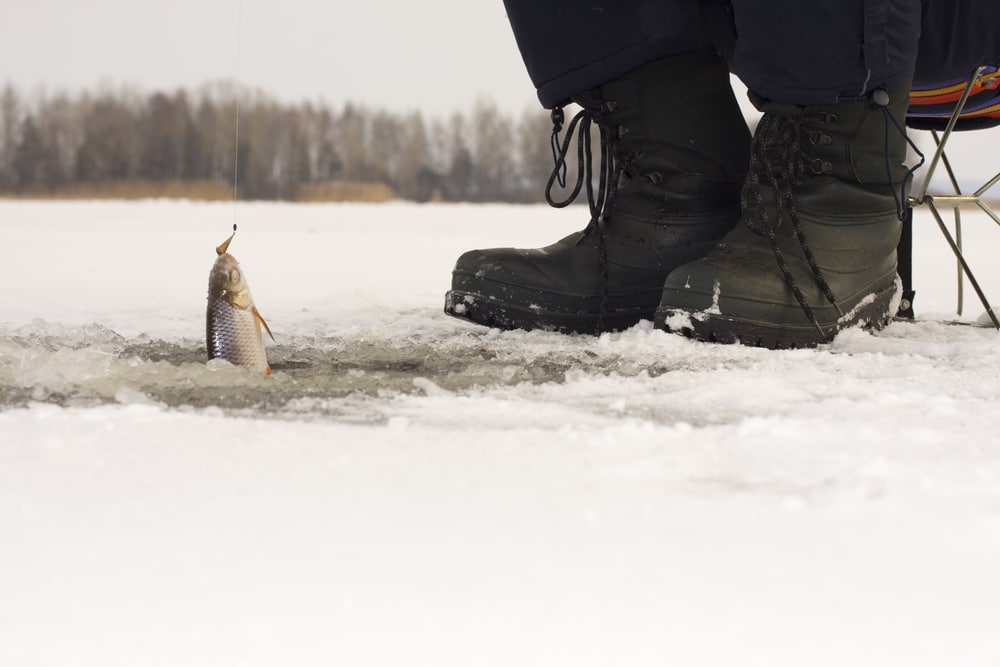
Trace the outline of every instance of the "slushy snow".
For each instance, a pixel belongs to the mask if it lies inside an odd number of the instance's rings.
[[[969,290],[962,317],[955,314],[955,263],[931,219],[918,219],[915,254],[918,322],[893,324],[876,335],[852,329],[818,350],[772,351],[697,343],[641,325],[598,337],[490,330],[447,317],[441,311],[454,259],[473,246],[541,246],[585,225],[585,210],[554,211],[542,206],[201,204],[180,202],[52,203],[0,201],[0,549],[0,666],[574,665],[977,666],[1000,665],[1000,454],[1000,339],[994,329],[947,324],[974,321],[984,310]],[[231,247],[277,340],[268,347],[273,377],[204,358],[205,299],[209,269],[235,218],[240,228]],[[985,216],[966,214],[965,244],[987,294],[1000,290],[1000,234]]]

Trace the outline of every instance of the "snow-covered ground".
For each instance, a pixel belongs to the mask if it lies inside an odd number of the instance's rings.
[[[598,338],[486,330],[442,315],[453,260],[468,247],[545,244],[585,224],[585,211],[509,206],[0,202],[0,651],[0,666],[92,666],[534,665],[987,666],[1000,665],[1000,337],[991,329],[952,325],[956,267],[929,216],[918,220],[916,265],[918,323],[896,323],[876,336],[852,330],[819,350],[776,352],[696,343],[643,326]],[[209,267],[235,219],[241,226],[231,246],[278,341],[268,349],[276,373],[270,377],[204,360],[204,307]],[[1000,291],[1000,230],[983,216],[967,215],[965,240],[987,293]],[[984,310],[969,291],[964,318],[973,320]]]

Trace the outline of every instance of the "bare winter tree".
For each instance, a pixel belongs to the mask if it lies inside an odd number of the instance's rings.
[[[334,117],[330,109],[325,104],[316,116],[316,126],[315,130],[316,136],[313,145],[316,151],[316,163],[314,169],[314,178],[319,181],[330,181],[340,176],[344,169],[344,163],[339,150]]]
[[[71,177],[75,163],[76,147],[80,145],[83,137],[83,130],[77,102],[65,93],[59,93],[51,97],[45,98],[38,106],[38,123],[48,149],[50,162],[47,187],[57,188],[65,184]]]
[[[445,197],[453,201],[467,201],[473,198],[476,187],[476,167],[466,130],[466,119],[461,115],[455,112],[452,116],[449,126],[449,135],[448,147],[449,151],[448,166],[444,183]]]
[[[400,128],[401,142],[398,155],[397,182],[398,193],[404,198],[419,201],[428,201],[433,195],[437,185],[433,172],[429,165],[429,141],[422,113],[414,112],[404,119]]]
[[[345,180],[354,181],[362,181],[367,179],[370,172],[370,158],[368,154],[368,136],[369,132],[368,111],[364,108],[349,103],[345,106],[338,119],[336,137],[334,144],[340,147],[339,153],[342,160],[342,173]]]
[[[132,179],[137,175],[140,163],[141,147],[141,131],[137,124],[141,105],[133,93],[123,91],[116,95],[106,91],[94,99],[85,98],[81,104],[82,116],[82,139],[76,151],[75,162],[75,179],[81,182],[94,182]]]
[[[48,183],[50,162],[49,150],[44,138],[33,116],[29,114],[22,122],[18,133],[19,137],[14,149],[12,164],[14,186],[17,190],[30,192],[45,189]]]
[[[523,192],[523,201],[542,201],[544,189],[553,168],[553,159],[550,144],[552,128],[549,112],[539,107],[531,107],[522,113],[518,127],[517,146],[518,150],[515,186]]]
[[[21,103],[18,95],[12,85],[7,83],[0,94],[0,192],[11,189],[14,183],[13,160],[18,137],[17,132],[21,119]]]
[[[142,138],[142,151],[139,158],[138,173],[141,178],[157,180],[169,180],[185,178],[185,166],[190,158],[185,152],[192,149],[188,140],[190,121],[190,110],[186,94],[178,90],[172,97],[159,92],[149,97],[139,120],[139,128]]]
[[[474,104],[471,119],[471,129],[476,181],[476,199],[480,201],[501,201],[510,199],[513,188],[515,163],[511,148],[514,144],[513,140],[512,121],[501,113],[492,100],[481,99]]]

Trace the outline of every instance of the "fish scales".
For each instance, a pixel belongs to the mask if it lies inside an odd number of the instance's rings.
[[[206,324],[206,345],[209,359],[222,358],[234,364],[258,370],[271,374],[271,370],[267,361],[263,338],[262,327],[273,338],[267,323],[256,309],[246,278],[237,260],[226,251],[235,234],[235,224],[234,233],[216,249],[218,257],[210,272]]]
[[[208,358],[222,358],[234,364],[270,373],[269,365],[266,356],[260,324],[253,311],[232,306],[224,297],[209,301],[207,320]]]

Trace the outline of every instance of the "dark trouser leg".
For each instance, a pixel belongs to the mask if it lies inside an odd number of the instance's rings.
[[[910,86],[920,31],[920,0],[731,0],[737,38],[730,66],[757,96],[780,103],[802,105],[829,104],[841,97],[860,97],[877,88],[892,90]]]
[[[907,84],[910,71],[916,83],[933,84],[965,76],[980,64],[1000,62],[1000,3],[995,0],[828,0],[805,2],[801,0],[666,0],[662,2],[598,0],[584,4],[570,0],[504,0],[510,21],[527,70],[546,109],[564,103],[581,91],[592,88],[661,57],[679,54],[714,44],[749,88],[761,97],[791,104],[829,103],[836,96],[859,96],[862,89],[894,89]]]
[[[550,108],[564,104],[579,93],[603,84],[662,57],[684,53],[709,46],[711,41],[702,27],[702,3],[697,0],[595,0],[583,3],[566,0],[504,0],[508,16],[524,62],[544,107]]]
[[[967,76],[978,66],[987,64],[1000,65],[1000,3],[996,0],[922,0],[922,31],[915,69],[914,83],[928,85],[938,84]]]

